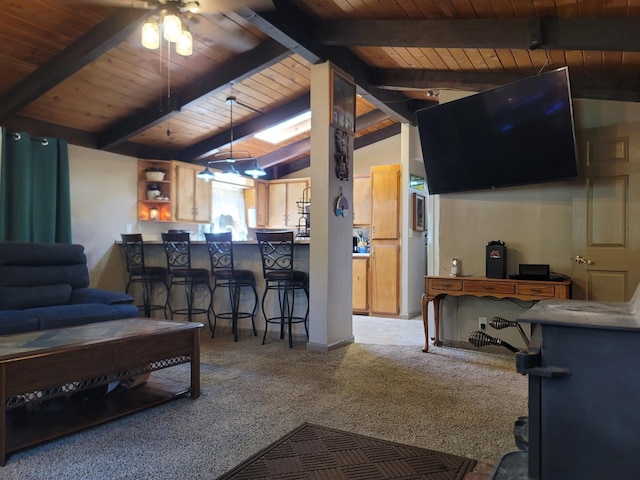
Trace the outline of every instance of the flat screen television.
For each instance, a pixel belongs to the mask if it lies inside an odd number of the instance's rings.
[[[460,99],[417,111],[417,122],[429,194],[440,194],[573,179],[578,176],[574,124],[568,70],[564,67]]]

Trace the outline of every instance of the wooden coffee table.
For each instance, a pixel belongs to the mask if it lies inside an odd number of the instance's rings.
[[[5,400],[0,403],[0,465],[5,465],[9,453],[132,413],[189,393],[193,400],[200,395],[199,331],[204,326],[199,323],[181,323],[140,318],[131,318],[58,329],[44,330],[20,334],[0,336],[0,398]],[[132,389],[82,400],[75,400],[68,395],[121,379],[190,362],[190,382],[179,382],[152,375],[146,383]],[[28,407],[44,400],[58,398],[67,403],[62,411],[45,413]],[[7,411],[24,406],[27,410],[14,425],[7,425]]]

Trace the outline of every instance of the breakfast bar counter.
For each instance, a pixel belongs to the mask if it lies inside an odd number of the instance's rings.
[[[262,262],[257,240],[234,241],[234,264],[236,269],[249,270],[254,272],[259,300],[256,312],[256,327],[260,330],[264,328],[264,323],[261,308],[262,295],[265,287],[262,268]],[[161,266],[166,267],[167,263],[162,241],[144,239],[145,251],[145,262],[147,266]],[[294,240],[294,269],[309,272],[309,252],[310,238],[303,238]],[[204,268],[210,271],[210,261],[206,242],[199,240],[191,240],[191,260],[193,268]],[[228,295],[219,293],[215,295],[214,307],[217,312],[230,311]],[[253,295],[246,292],[241,295],[239,311],[251,311],[253,307]],[[184,304],[184,293],[179,289],[174,289],[171,298],[171,303],[173,307]],[[265,307],[268,315],[272,317],[279,309],[277,301],[268,298]],[[294,304],[306,307],[307,301],[303,293],[297,291]],[[251,318],[241,318],[238,325],[242,329],[251,329]],[[196,294],[196,301],[202,303],[208,301],[207,294],[200,289]],[[153,303],[162,302],[163,289],[155,288]],[[295,325],[294,333],[304,333],[303,325]],[[196,317],[197,321],[205,322],[204,314]],[[227,325],[227,321],[223,320],[218,324]],[[131,292],[138,297],[139,292]]]

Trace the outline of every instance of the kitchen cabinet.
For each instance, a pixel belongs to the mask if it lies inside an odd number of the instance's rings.
[[[174,221],[180,222],[197,223],[211,223],[211,202],[212,204],[211,184],[197,177],[197,175],[203,167],[192,164],[180,162],[173,162],[173,173],[174,177],[173,186]]]
[[[399,293],[400,279],[400,245],[396,242],[380,242],[371,245],[371,314],[379,316],[391,316],[398,315],[400,311]]]
[[[267,226],[268,212],[268,182],[261,180],[253,180],[253,188],[245,188],[243,192],[246,211],[247,225],[252,228],[263,228]],[[250,210],[252,209],[255,213],[255,222],[251,222]]]
[[[400,171],[400,165],[371,166],[371,228],[370,232],[371,262],[371,297],[370,307],[371,315],[392,316],[400,314],[400,289],[401,267],[400,254],[401,250],[400,227],[400,196],[401,192]]]
[[[280,228],[284,227],[289,228],[297,227],[301,215],[298,211],[298,206],[297,202],[302,200],[304,190],[310,186],[310,179],[301,179],[277,181],[272,181],[268,183],[268,226],[271,228]]]
[[[261,227],[266,227],[268,224],[268,183],[260,180],[255,180],[256,204],[256,226],[260,228]]]
[[[352,285],[352,309],[354,314],[369,314],[369,257],[354,256],[352,264],[352,276],[353,280]]]
[[[152,160],[138,160],[138,219],[141,221],[172,221],[172,201],[172,170],[170,161]],[[146,176],[148,171],[158,172],[150,179]],[[159,196],[155,196],[157,193],[149,194],[150,190],[152,192],[160,192]],[[154,186],[158,188],[152,190]]]
[[[371,167],[371,239],[400,239],[399,215],[400,211],[400,165],[388,165]]]
[[[353,192],[353,222],[354,226],[369,226],[371,223],[371,181],[370,176],[362,176],[360,177],[354,177]]]

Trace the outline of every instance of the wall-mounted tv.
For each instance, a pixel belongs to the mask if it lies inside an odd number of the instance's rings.
[[[460,99],[418,111],[417,120],[429,194],[439,194],[572,179],[578,177],[574,124],[568,71],[567,67],[558,69]]]

